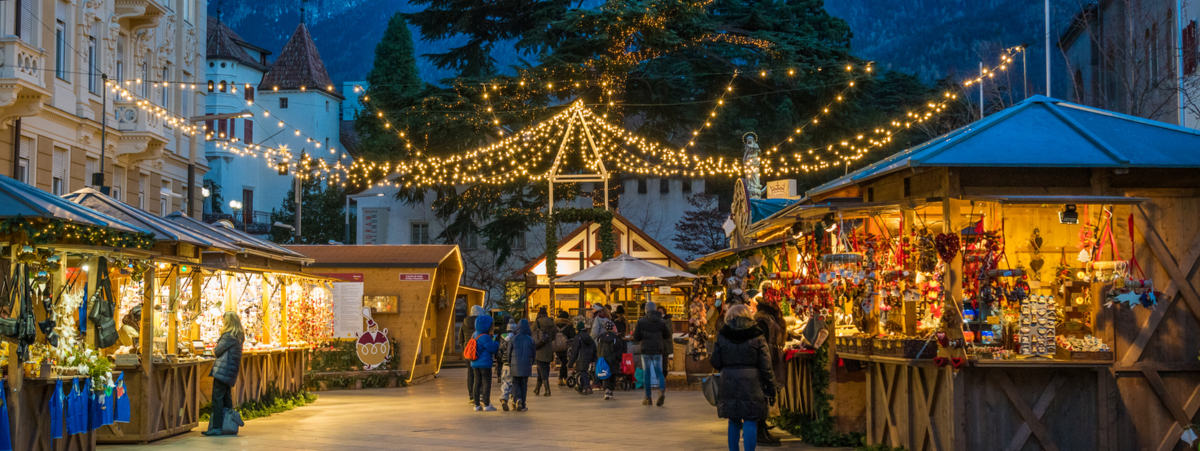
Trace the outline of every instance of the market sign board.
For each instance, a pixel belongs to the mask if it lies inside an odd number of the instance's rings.
[[[334,338],[343,339],[357,339],[364,330],[364,318],[362,312],[363,304],[364,284],[360,282],[334,282],[332,292],[334,323]]]
[[[797,197],[797,181],[794,179],[767,181],[767,199],[784,199]]]
[[[400,273],[399,276],[399,280],[403,282],[430,281],[432,276],[428,273]]]

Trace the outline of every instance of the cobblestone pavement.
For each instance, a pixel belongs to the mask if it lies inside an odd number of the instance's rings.
[[[571,449],[602,450],[725,450],[727,422],[716,417],[715,409],[706,403],[701,391],[668,392],[664,407],[641,406],[642,391],[617,392],[615,400],[604,401],[602,391],[587,397],[554,385],[552,397],[533,397],[531,380],[527,413],[499,411],[499,384],[494,384],[491,396],[497,412],[474,412],[467,401],[465,368],[447,368],[434,380],[406,388],[334,391],[319,392],[320,399],[314,404],[272,416],[248,421],[238,437],[203,437],[196,431],[142,446],[103,446],[101,451],[218,450],[387,450],[391,449],[496,450]],[[781,450],[815,449],[787,436]]]

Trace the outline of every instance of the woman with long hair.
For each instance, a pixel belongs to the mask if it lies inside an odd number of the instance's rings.
[[[710,358],[713,368],[721,372],[720,385],[717,404],[718,416],[729,420],[728,435],[728,447],[730,451],[738,451],[740,434],[745,451],[753,451],[758,443],[758,420],[767,419],[769,412],[770,400],[775,397],[776,390],[772,365],[763,332],[753,318],[753,314],[748,306],[737,305],[730,308],[726,315],[726,323],[720,332]]]
[[[211,375],[214,379],[212,395],[212,412],[210,419],[209,429],[201,434],[208,436],[221,436],[225,418],[225,410],[233,408],[231,389],[237,382],[245,334],[239,317],[236,312],[226,312],[223,318],[224,324],[221,330],[221,334],[213,353],[216,358],[211,371]]]

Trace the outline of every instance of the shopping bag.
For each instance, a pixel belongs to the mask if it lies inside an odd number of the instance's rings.
[[[701,383],[703,394],[710,405],[717,406],[719,393],[720,374],[714,373],[703,379]]]
[[[622,354],[621,367],[621,372],[624,374],[630,375],[634,374],[635,370],[635,366],[633,358],[633,355],[629,353]]]
[[[224,422],[221,429],[222,431],[222,435],[237,435],[240,427],[245,425],[238,411],[231,409],[225,409],[224,418]]]
[[[644,374],[643,370],[641,368],[637,368],[634,375],[636,383],[634,388],[643,388]]]
[[[609,366],[604,358],[599,358],[596,364],[596,368],[595,373],[597,378],[601,380],[605,380],[611,377],[611,371]]]

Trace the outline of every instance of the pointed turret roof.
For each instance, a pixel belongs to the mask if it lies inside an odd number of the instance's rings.
[[[259,91],[268,91],[277,88],[283,90],[297,90],[302,88],[312,90],[319,90],[341,100],[345,100],[342,94],[333,88],[333,83],[326,70],[317,48],[305,24],[301,22],[273,64],[270,70],[264,75],[259,87]]]
[[[208,16],[208,30],[206,54],[207,59],[222,59],[233,60],[265,72],[267,67],[252,57],[242,46],[247,44],[238,34],[214,16]]]

